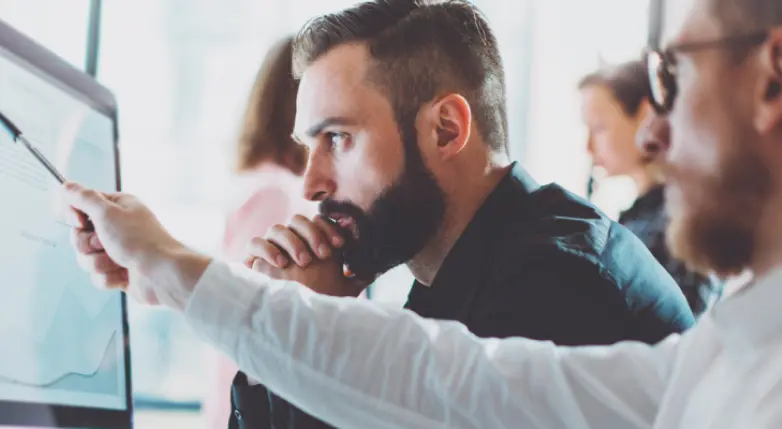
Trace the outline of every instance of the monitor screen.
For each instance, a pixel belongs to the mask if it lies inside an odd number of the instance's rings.
[[[115,291],[101,291],[92,286],[88,275],[79,268],[70,241],[71,228],[65,221],[58,183],[26,149],[4,132],[0,134],[0,249],[0,410],[0,426],[73,427],[109,429],[131,427],[127,321],[124,295]],[[116,133],[116,104],[110,92],[5,24],[0,23],[0,109],[68,179],[102,191],[111,192],[119,190]]]

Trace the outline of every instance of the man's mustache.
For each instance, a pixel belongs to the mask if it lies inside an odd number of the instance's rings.
[[[339,214],[355,218],[360,218],[366,216],[365,212],[361,208],[349,201],[340,201],[332,199],[325,199],[319,205],[319,211],[321,215],[326,216],[330,214]]]
[[[337,221],[340,217],[347,217],[352,219],[358,229],[365,222],[367,215],[360,207],[348,201],[339,201],[331,199],[326,199],[319,204],[319,211],[320,215],[334,223],[339,229],[346,240],[354,240],[353,232],[341,226]]]

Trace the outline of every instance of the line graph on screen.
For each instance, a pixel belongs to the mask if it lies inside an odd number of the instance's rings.
[[[93,393],[113,395],[117,395],[121,394],[119,385],[117,381],[117,372],[120,371],[119,363],[116,358],[117,341],[117,335],[115,332],[106,346],[100,364],[94,371],[87,373],[68,372],[50,381],[31,382],[27,382],[10,377],[0,376],[0,383],[4,383],[36,388],[78,391]]]
[[[0,385],[4,384],[43,390],[62,390],[72,392],[118,396],[123,395],[119,382],[123,369],[121,337],[116,320],[118,298],[113,296],[100,302],[86,303],[73,288],[65,287],[52,315],[48,318],[41,315],[35,319],[49,326],[34,327],[38,332],[32,335],[8,328],[0,330],[0,342],[14,352],[0,354]],[[34,341],[30,341],[31,337],[36,337]]]
[[[82,408],[71,422],[68,412],[50,426],[63,427],[128,427],[126,412],[130,404],[127,321],[123,298],[119,292],[100,291],[93,287],[88,274],[80,268],[70,239],[72,228],[62,216],[68,212],[59,191],[59,185],[23,147],[13,142],[7,133],[0,132],[0,200],[13,204],[0,212],[0,425],[16,423],[16,415],[27,421],[28,414],[68,407]],[[46,52],[37,52],[29,42],[20,39],[0,22],[0,111],[11,119],[65,177],[100,190],[113,191],[117,186],[115,100],[106,89],[62,67]],[[111,425],[81,424],[104,416],[123,422]]]

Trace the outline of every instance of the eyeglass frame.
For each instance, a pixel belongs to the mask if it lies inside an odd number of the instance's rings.
[[[692,53],[708,49],[714,49],[735,46],[748,45],[752,47],[759,45],[766,41],[771,33],[767,30],[756,32],[726,37],[714,40],[692,42],[675,45],[662,50],[646,48],[643,53],[643,62],[649,79],[650,89],[648,96],[651,105],[658,114],[667,114],[672,110],[678,91],[678,87],[676,83],[675,55]],[[658,100],[655,94],[655,88],[666,92],[660,96],[663,100]],[[654,58],[657,62],[656,68],[650,63]]]

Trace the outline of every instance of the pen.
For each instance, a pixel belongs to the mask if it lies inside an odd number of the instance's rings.
[[[38,150],[36,146],[29,141],[23,134],[21,130],[8,118],[0,111],[0,124],[11,136],[13,141],[22,144],[49,172],[61,185],[67,180],[65,178],[49,160]],[[86,219],[84,230],[93,231],[94,229],[93,225],[89,219]]]
[[[56,179],[61,184],[65,183],[65,178],[47,158],[23,135],[20,129],[1,112],[0,113],[0,123],[11,135],[14,142],[21,143]]]

